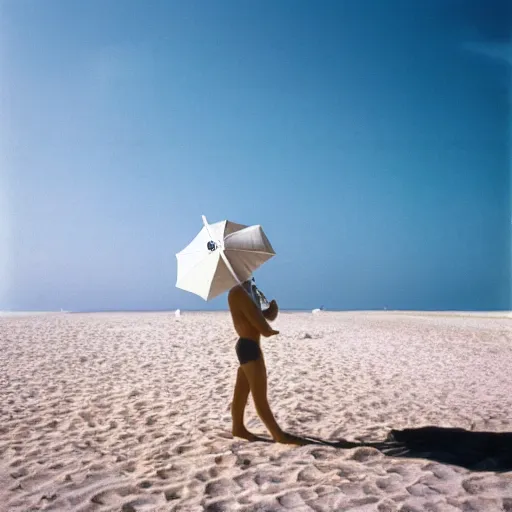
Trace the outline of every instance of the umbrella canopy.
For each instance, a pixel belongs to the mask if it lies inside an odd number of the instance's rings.
[[[203,228],[187,247],[180,252],[176,254],[178,269],[176,287],[197,294],[205,300],[209,300],[223,293],[233,287],[249,279],[254,271],[276,254],[260,225],[246,226],[226,220],[209,225],[203,215]]]

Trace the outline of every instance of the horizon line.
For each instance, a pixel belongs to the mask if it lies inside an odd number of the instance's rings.
[[[223,309],[198,309],[194,308],[188,309],[175,308],[171,309],[106,309],[62,310],[36,310],[32,309],[22,310],[12,310],[8,309],[0,310],[0,315],[5,314],[21,314],[25,313],[38,314],[84,314],[107,313],[174,313],[178,310],[183,313],[185,312],[202,313],[214,313],[229,312],[229,308]],[[307,312],[318,311],[318,313],[361,312],[414,313],[497,313],[512,314],[512,310],[504,309],[462,309],[458,310],[452,309],[397,309],[379,308],[357,309],[328,309],[320,310],[317,308],[288,308],[279,310],[283,313],[290,312]]]

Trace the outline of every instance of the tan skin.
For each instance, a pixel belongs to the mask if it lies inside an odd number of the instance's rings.
[[[255,435],[248,431],[243,422],[245,408],[251,392],[257,413],[269,431],[276,442],[301,445],[305,442],[283,431],[276,422],[267,400],[267,373],[263,353],[258,360],[243,364],[238,369],[232,405],[232,435],[252,441],[258,439]],[[261,336],[268,337],[280,334],[269,325],[268,321],[273,321],[277,317],[278,309],[276,301],[272,300],[268,309],[262,312],[249,295],[251,284],[245,283],[231,289],[228,296],[228,302],[235,330],[240,337],[255,340],[259,345]]]

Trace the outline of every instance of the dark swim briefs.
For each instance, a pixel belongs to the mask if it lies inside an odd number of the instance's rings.
[[[259,344],[253,340],[246,338],[240,338],[237,342],[235,347],[238,359],[241,365],[245,364],[249,362],[258,360],[261,355],[261,350]]]

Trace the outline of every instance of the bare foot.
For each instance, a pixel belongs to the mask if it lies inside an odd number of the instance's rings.
[[[282,433],[274,437],[274,441],[279,443],[286,444],[290,444],[300,446],[304,446],[312,443],[305,439],[283,432]]]
[[[242,428],[233,428],[232,431],[232,436],[237,437],[245,439],[249,441],[255,441],[259,439],[258,437],[250,432],[244,427]]]

